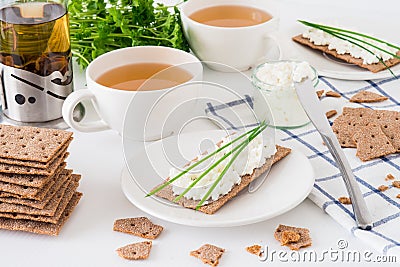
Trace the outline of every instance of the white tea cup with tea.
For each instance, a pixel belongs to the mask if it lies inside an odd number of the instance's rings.
[[[271,49],[277,48],[279,55],[275,59],[279,59],[281,53],[274,34],[278,30],[279,21],[276,7],[269,1],[239,0],[221,0],[217,1],[213,0],[190,0],[182,5],[181,12],[181,16],[184,32],[192,50],[200,60],[204,61],[210,68],[220,71],[231,72],[232,68],[242,71],[247,70],[266,60],[266,56]],[[214,65],[212,62],[220,63]],[[223,65],[230,66],[225,68]]]
[[[163,131],[163,124],[169,111],[181,102],[187,99],[195,99],[197,93],[193,86],[186,90],[181,89],[178,97],[169,98],[161,103],[157,102],[160,98],[170,90],[179,85],[181,87],[186,83],[202,80],[203,68],[201,62],[194,56],[184,51],[172,48],[159,46],[141,46],[139,47],[132,47],[115,50],[102,55],[91,62],[86,70],[87,89],[78,90],[69,95],[63,106],[63,118],[71,128],[84,132],[92,132],[112,129],[122,134],[125,113],[129,105],[133,100],[135,116],[133,116],[135,128],[131,133],[131,138],[140,141],[152,141],[160,138]],[[74,111],[78,104],[88,105],[92,104],[100,119],[95,119],[90,116],[86,116],[80,121],[74,121]],[[152,125],[146,125],[148,119],[147,115],[156,103],[160,112],[152,115]],[[147,129],[146,137],[142,134],[145,125]],[[177,129],[168,129],[172,131]],[[181,111],[184,113],[189,111]]]

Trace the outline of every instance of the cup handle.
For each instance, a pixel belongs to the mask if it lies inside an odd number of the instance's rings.
[[[271,46],[275,46],[277,48],[278,52],[279,55],[277,59],[274,60],[281,60],[283,55],[282,49],[280,44],[279,44],[277,36],[273,35],[275,34],[270,34],[265,36],[264,35],[264,39],[265,43],[268,43],[268,40],[272,40],[269,43],[271,44],[269,48],[268,51],[271,47]]]
[[[86,89],[81,90],[77,90],[70,94],[64,102],[62,109],[62,114],[65,121],[70,127],[76,130],[83,132],[93,132],[107,130],[111,128],[101,119],[93,121],[85,121],[84,117],[79,121],[74,120],[74,111],[78,104],[83,104],[82,101],[89,100],[94,107],[96,99],[93,93]]]

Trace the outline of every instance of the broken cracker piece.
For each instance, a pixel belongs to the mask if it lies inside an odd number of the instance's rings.
[[[299,241],[300,239],[300,234],[299,234],[294,231],[288,231],[286,230],[282,232],[281,241],[280,239],[281,245],[286,245],[290,243],[294,243]]]
[[[301,228],[289,226],[284,225],[280,224],[275,231],[274,236],[277,241],[281,242],[282,238],[282,233],[285,231],[292,231],[300,235],[300,239],[296,242],[294,242],[286,244],[291,250],[299,250],[300,248],[307,247],[312,245],[312,240],[309,234],[309,230],[305,228]]]
[[[119,256],[125,259],[130,260],[139,260],[146,259],[149,257],[150,251],[152,247],[152,242],[150,241],[144,241],[146,242],[142,242],[130,244],[123,247],[119,248],[116,250]]]
[[[329,91],[325,93],[326,98],[327,97],[331,97],[340,98],[341,96],[341,94],[337,92],[331,91]]]
[[[396,197],[396,198],[400,198],[400,194],[399,193]]]
[[[357,127],[353,138],[357,145],[357,149],[356,156],[360,158],[363,161],[367,161],[384,156],[391,154],[396,152],[396,150],[382,130],[380,126],[375,124],[371,124],[367,126],[361,126]]]
[[[203,263],[208,264],[212,266],[216,266],[219,264],[219,260],[225,251],[225,249],[209,244],[204,244],[206,245],[202,245],[199,249],[190,252],[190,255],[202,260]]]
[[[324,90],[319,90],[317,91],[316,92],[317,96],[320,100],[323,95],[324,91]]]
[[[256,244],[248,247],[246,247],[246,251],[252,254],[259,256],[262,254],[262,250],[260,245]]]
[[[336,115],[337,113],[337,111],[335,110],[331,110],[327,112],[326,113],[326,117],[329,119]]]
[[[380,185],[377,189],[382,192],[387,190],[389,187],[385,185]]]
[[[393,187],[398,188],[400,188],[400,181],[396,180],[398,181],[393,181],[392,183]]]
[[[339,202],[346,205],[351,204],[352,204],[351,199],[348,197],[339,197],[338,200]]]
[[[113,230],[116,231],[130,234],[141,237],[150,239],[154,239],[158,237],[158,236],[163,230],[163,226],[153,224],[147,217],[136,217],[138,218],[133,218],[119,219],[114,222]]]
[[[360,103],[366,103],[381,102],[386,100],[389,99],[388,97],[377,94],[372,92],[364,91],[360,91],[351,97],[349,101],[351,102]]]
[[[386,176],[385,180],[387,181],[389,180],[393,180],[396,178],[391,174],[390,173]]]

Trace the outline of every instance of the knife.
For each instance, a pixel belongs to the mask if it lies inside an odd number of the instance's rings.
[[[307,78],[300,82],[296,82],[295,86],[298,98],[310,120],[318,131],[337,164],[340,171],[350,198],[351,200],[355,217],[358,227],[365,230],[372,230],[372,218],[369,211],[360,189],[357,183],[349,163],[336,137],[331,128],[327,118],[321,108],[321,104],[316,94],[310,79]]]

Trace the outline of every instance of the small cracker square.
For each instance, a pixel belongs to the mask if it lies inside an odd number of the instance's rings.
[[[190,255],[202,260],[203,263],[208,264],[212,266],[216,266],[219,264],[219,260],[225,251],[225,249],[209,244],[204,244],[198,249],[190,252]]]
[[[163,230],[163,227],[159,225],[153,224],[148,218],[144,217],[136,217],[138,218],[133,218],[119,219],[114,222],[113,230],[116,231],[130,234],[145,238],[152,239],[156,239]]]
[[[146,259],[149,257],[152,246],[152,242],[150,241],[144,241],[146,242],[141,242],[125,245],[127,246],[121,247],[116,250],[119,256],[125,259],[130,260],[141,260]]]
[[[312,245],[312,240],[309,233],[309,230],[305,228],[299,228],[280,224],[277,228],[274,234],[275,239],[280,242],[282,242],[282,235],[284,231],[291,231],[296,233],[300,235],[300,239],[296,242],[294,242],[286,244],[291,250],[299,250],[300,248],[307,247]]]
[[[384,156],[391,154],[396,152],[396,150],[382,130],[380,126],[375,124],[371,124],[367,126],[359,126],[354,133],[353,138],[357,145],[357,149],[356,156],[360,158],[363,161],[367,161]]]
[[[246,251],[252,254],[259,256],[261,256],[263,252],[261,246],[257,244],[253,245],[248,247],[246,247]]]
[[[348,114],[342,114],[335,119],[332,126],[332,129],[336,136],[339,142],[342,147],[346,147],[355,148],[356,144],[353,138],[355,131],[359,126],[364,126],[371,122],[367,116],[355,116]]]
[[[357,93],[350,98],[350,102],[361,103],[367,103],[380,102],[384,101],[388,99],[388,97],[375,93],[367,91],[361,91]]]
[[[294,231],[286,230],[282,232],[281,238],[280,243],[281,241],[281,245],[286,245],[290,243],[295,243],[299,241],[300,239],[300,234]]]

